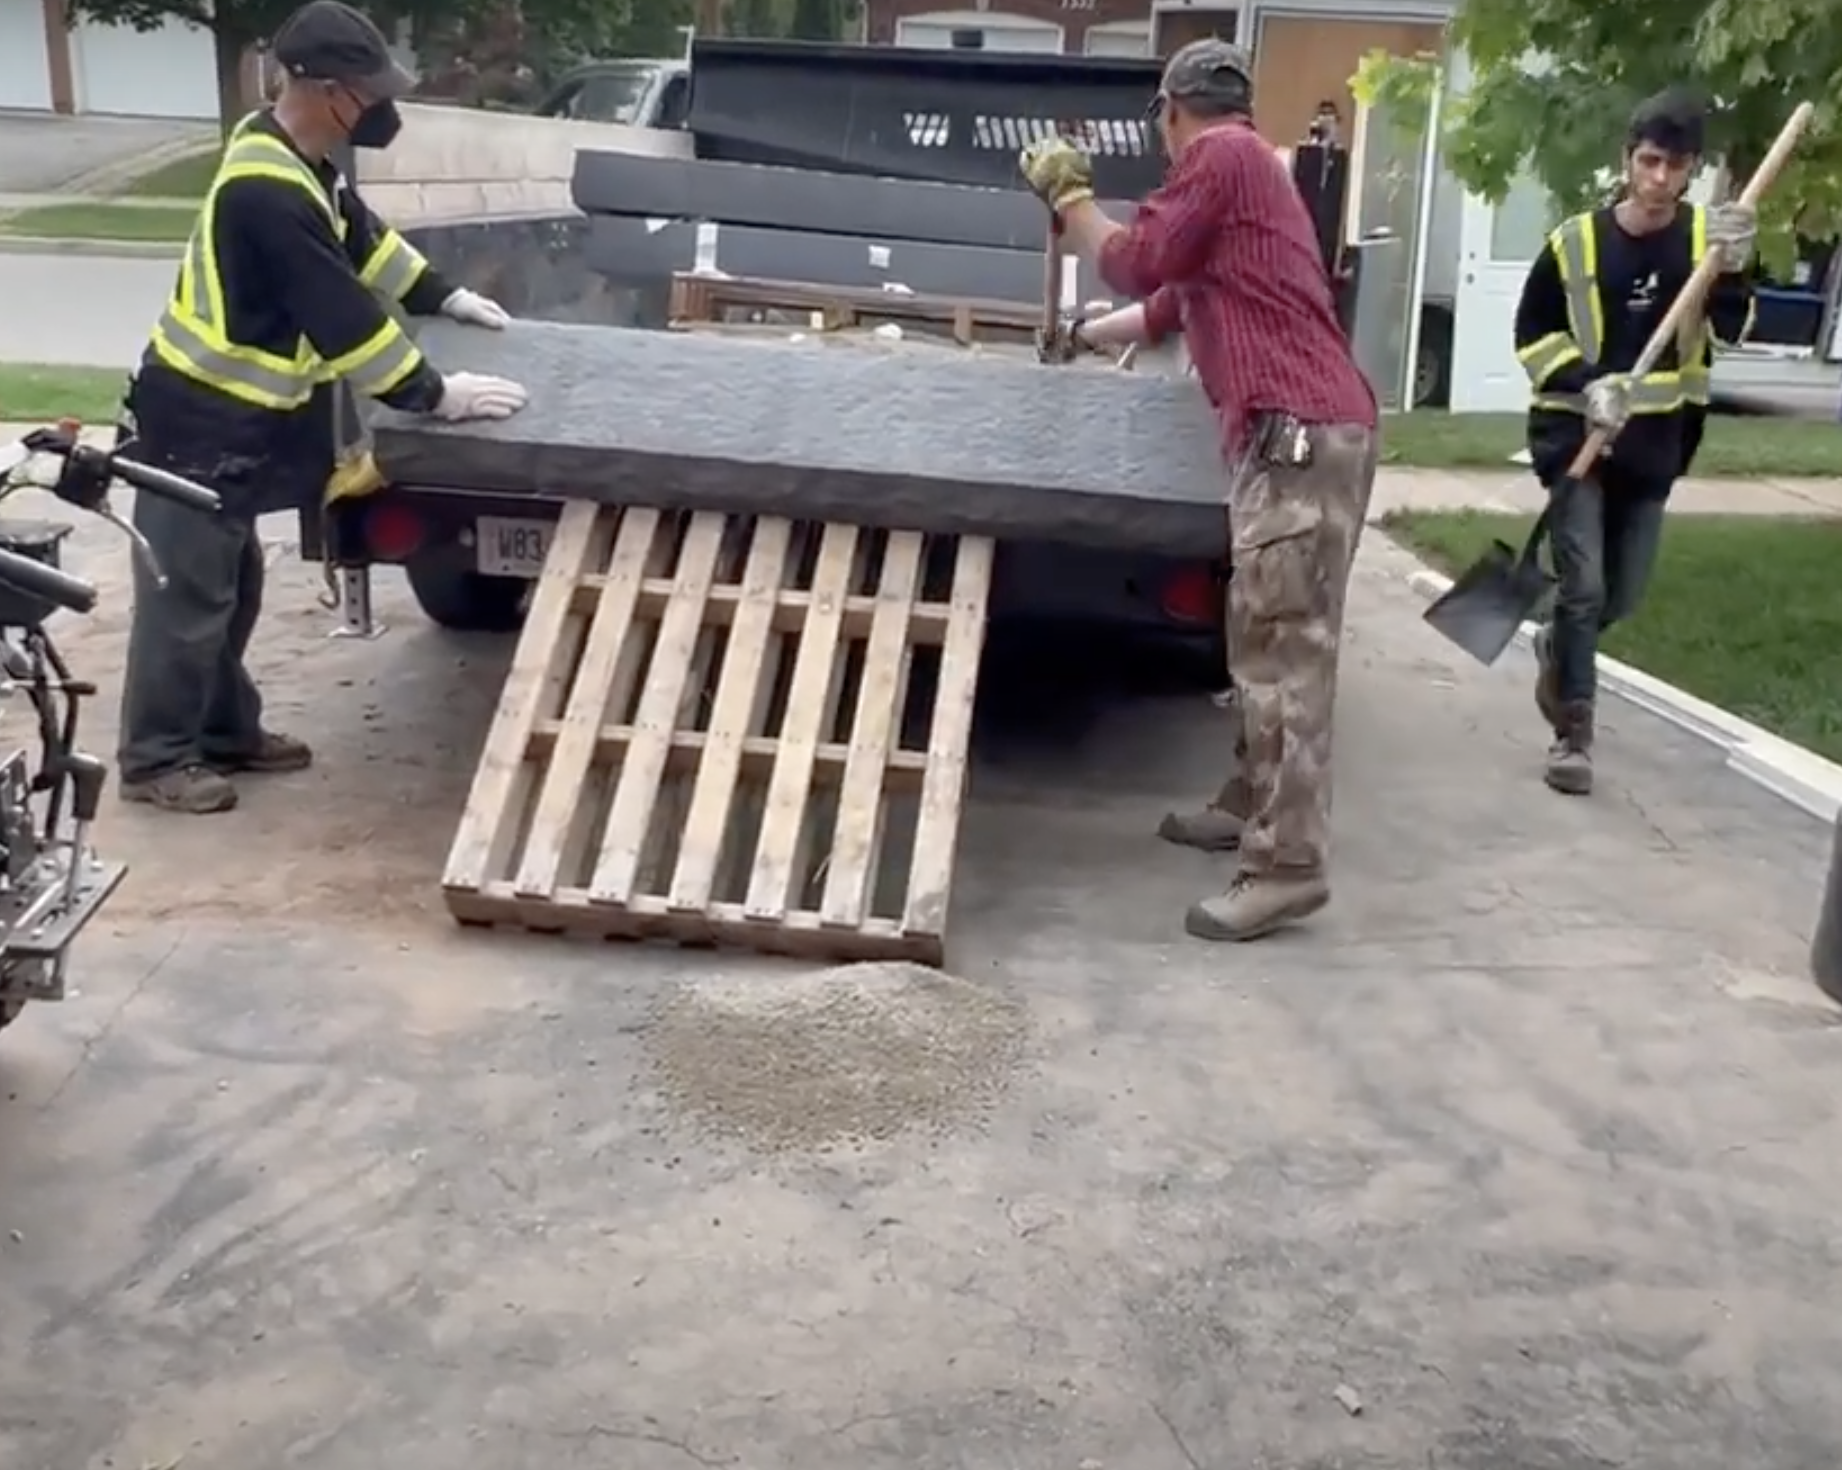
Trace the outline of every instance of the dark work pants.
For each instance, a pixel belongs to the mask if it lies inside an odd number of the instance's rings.
[[[260,611],[264,578],[263,554],[252,517],[205,515],[142,492],[136,495],[132,520],[151,545],[169,582],[160,590],[136,558],[133,615],[125,677],[118,762],[123,782],[145,781],[184,767],[255,752],[261,742],[261,700],[243,662]]]
[[[1590,704],[1595,698],[1597,648],[1602,631],[1635,612],[1653,569],[1667,501],[1650,486],[1623,485],[1613,465],[1600,470],[1610,484],[1597,477],[1551,490],[1550,544],[1555,572],[1559,580],[1552,621],[1551,646],[1560,700],[1568,704]]]

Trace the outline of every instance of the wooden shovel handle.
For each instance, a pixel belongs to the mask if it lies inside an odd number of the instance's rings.
[[[1710,251],[1700,262],[1663,317],[1629,373],[1635,379],[1647,375],[1675,339],[1679,326],[1690,314],[1699,311],[1706,293],[1720,267],[1719,253]],[[1795,109],[1736,202],[1753,210],[1779,174],[1814,115],[1814,106],[1806,101]],[[1603,428],[1592,429],[1570,466],[1569,475],[1576,480],[1588,475],[1612,436]]]

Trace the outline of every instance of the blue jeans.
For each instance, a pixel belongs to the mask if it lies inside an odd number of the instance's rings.
[[[1559,697],[1564,704],[1591,704],[1595,697],[1597,645],[1603,631],[1634,612],[1651,575],[1660,539],[1667,497],[1654,486],[1623,484],[1615,466],[1604,466],[1596,477],[1550,489],[1550,552],[1559,583],[1551,623],[1551,648]],[[1600,476],[1612,479],[1608,487]]]

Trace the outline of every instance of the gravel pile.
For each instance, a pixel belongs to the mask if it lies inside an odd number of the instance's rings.
[[[913,1129],[941,1134],[980,1123],[1021,1060],[1027,1016],[1016,1002],[971,982],[908,963],[864,963],[796,975],[714,977],[677,988],[663,998],[645,1035],[656,1086],[670,1108],[706,1137],[737,1140],[763,1153],[881,1141]]]

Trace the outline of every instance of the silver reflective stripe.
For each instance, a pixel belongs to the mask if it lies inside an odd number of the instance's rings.
[[[387,229],[380,240],[376,253],[383,257],[383,263],[368,279],[373,291],[393,302],[398,301],[411,289],[427,265],[426,259],[393,229]]]
[[[343,370],[338,374],[347,379],[359,390],[372,395],[387,391],[401,381],[419,360],[419,351],[411,338],[392,322],[384,329],[391,333],[391,340],[379,353],[359,366]]]
[[[155,327],[156,334],[196,369],[217,379],[246,387],[266,397],[290,404],[305,402],[312,392],[312,378],[297,372],[280,372],[224,352],[201,336],[181,319],[168,312]]]

